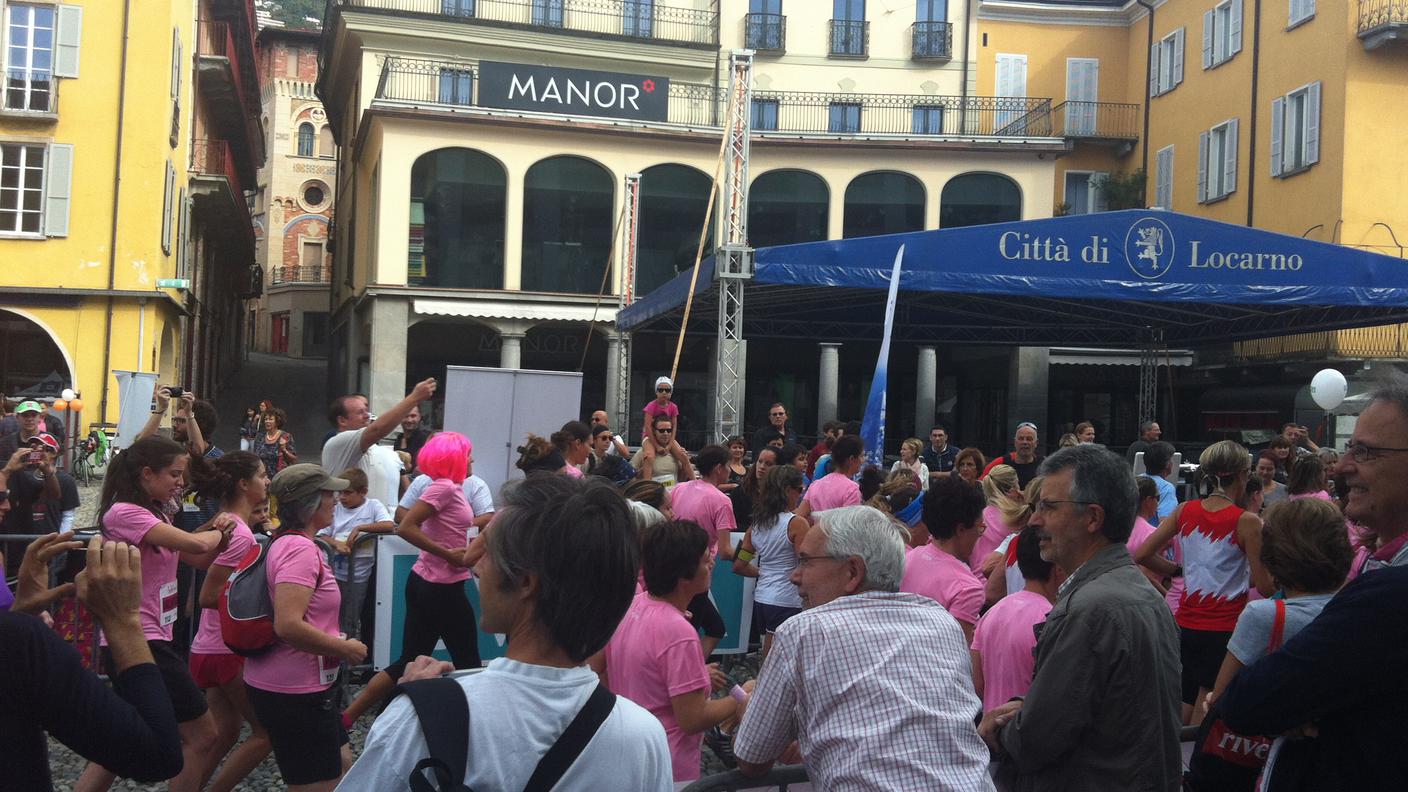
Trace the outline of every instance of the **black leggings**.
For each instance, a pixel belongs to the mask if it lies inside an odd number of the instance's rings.
[[[443,639],[456,669],[478,668],[481,662],[479,652],[475,613],[464,591],[465,581],[445,584],[429,583],[412,570],[408,577],[405,590],[406,610],[401,657],[385,669],[393,680],[399,680],[408,664],[418,656],[432,654],[438,641]]]

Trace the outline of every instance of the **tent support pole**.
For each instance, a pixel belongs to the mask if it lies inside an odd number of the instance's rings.
[[[745,282],[751,279],[753,271],[753,249],[748,245],[747,213],[751,124],[751,73],[753,52],[749,50],[732,50],[729,61],[729,94],[723,175],[723,243],[716,254],[715,275],[719,292],[713,417],[715,442],[724,443],[728,437],[742,434],[746,367],[746,343],[743,337],[743,302]]]

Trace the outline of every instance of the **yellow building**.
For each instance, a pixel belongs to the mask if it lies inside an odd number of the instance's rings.
[[[565,0],[333,0],[325,21],[319,91],[339,145],[331,351],[334,388],[369,393],[374,411],[392,404],[420,377],[442,376],[446,364],[583,370],[583,405],[631,414],[632,432],[656,375],[669,369],[674,339],[636,333],[629,371],[621,372],[625,341],[611,328],[621,292],[640,297],[692,266],[719,156],[730,50],[753,49],[750,242],[758,246],[1051,216],[1057,164],[1069,144],[1050,130],[1050,101],[1041,94],[983,89],[965,5],[928,0],[891,9],[861,0],[643,0],[624,4]],[[750,349],[749,423],[782,388],[803,425],[812,425],[828,395],[816,392],[816,369],[836,362],[837,345],[812,342],[799,349]],[[641,174],[641,212],[635,276],[610,260],[629,175]],[[690,375],[676,397],[705,425],[707,345],[689,344],[681,368]],[[860,367],[874,365],[873,349],[840,350],[841,411],[858,414]],[[932,422],[933,393],[924,419],[922,385],[916,423]],[[902,352],[910,369],[934,349]],[[1001,377],[1006,380],[1007,352],[999,349]]]
[[[112,0],[64,3],[0,0],[6,89],[0,103],[0,392],[11,399],[22,394],[52,397],[67,386],[82,393],[84,422],[116,422],[118,404],[113,370],[157,372],[162,383],[179,383],[200,393],[212,393],[235,360],[242,340],[240,294],[250,291],[253,242],[242,185],[251,184],[264,147],[257,126],[257,92],[249,0],[153,3]]]

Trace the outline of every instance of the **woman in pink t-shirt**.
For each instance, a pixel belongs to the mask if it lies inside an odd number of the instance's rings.
[[[578,421],[568,421],[561,430],[550,435],[550,441],[563,457],[566,463],[560,472],[575,478],[580,478],[584,475],[581,468],[591,456],[591,430],[585,423]]]
[[[431,655],[439,641],[443,640],[457,669],[478,668],[481,664],[478,648],[477,618],[465,592],[465,583],[471,576],[470,566],[482,555],[482,542],[470,549],[471,540],[478,535],[473,513],[460,485],[472,472],[472,445],[468,438],[457,432],[441,432],[430,438],[417,456],[419,471],[433,479],[396,529],[396,534],[421,551],[405,583],[406,616],[399,659],[374,676],[345,712],[344,722],[350,724],[390,694],[409,664],[421,655]]]
[[[268,735],[252,709],[243,680],[244,658],[232,652],[222,640],[218,601],[224,586],[256,542],[249,526],[256,505],[265,502],[269,477],[263,462],[253,452],[232,452],[213,460],[193,458],[190,467],[193,484],[200,496],[218,498],[222,509],[236,521],[225,550],[211,563],[199,594],[201,610],[198,632],[190,648],[189,668],[197,684],[203,689],[218,730],[216,744],[208,756],[203,775],[207,780],[239,740],[242,724],[248,723],[252,733],[226,760],[221,773],[208,788],[214,792],[228,792],[241,782],[272,751]]]
[[[834,443],[831,456],[831,472],[812,483],[795,513],[812,523],[816,521],[815,514],[830,509],[862,504],[859,485],[852,479],[859,471],[864,461],[864,448],[861,439],[854,435],[844,435]]]
[[[984,569],[984,562],[1005,538],[1020,531],[1025,523],[1026,499],[1019,485],[1017,471],[1009,465],[997,465],[982,478],[981,483],[986,502],[983,518],[987,528],[974,547],[968,560],[973,571],[985,577],[991,573],[991,569]]]
[[[235,521],[223,513],[193,533],[172,526],[163,510],[164,504],[178,502],[185,489],[184,477],[190,457],[185,447],[165,438],[147,436],[113,458],[105,475],[99,520],[104,537],[140,548],[142,565],[142,592],[140,615],[142,629],[170,695],[181,735],[184,761],[183,771],[170,781],[170,788],[178,792],[200,789],[205,759],[216,741],[217,729],[202,692],[193,680],[183,657],[173,644],[173,627],[178,615],[177,570],[179,561],[200,569],[208,566],[225,543]],[[116,777],[100,765],[89,764],[79,780],[79,789],[106,790]],[[104,665],[112,668],[112,660],[104,649]]]
[[[701,745],[703,732],[739,714],[741,696],[710,699],[710,692],[728,685],[726,677],[704,665],[699,635],[684,615],[690,599],[709,590],[716,555],[708,532],[692,521],[677,520],[653,525],[643,533],[642,559],[647,591],[637,595],[606,647],[589,661],[609,689],[645,708],[662,722],[670,748],[674,782],[694,781],[701,776]]]
[[[1002,598],[985,613],[978,622],[970,644],[975,691],[983,699],[984,710],[991,710],[1028,691],[1033,678],[1036,640],[1035,625],[1043,623],[1054,603],[1058,587],[1064,576],[1058,575],[1053,565],[1040,557],[1040,532],[1030,527],[1013,537],[1019,568],[1024,579],[1024,586]]]
[[[332,522],[335,492],[346,490],[350,482],[329,476],[318,464],[294,464],[277,473],[268,490],[277,501],[281,526],[266,551],[265,572],[271,596],[276,644],[245,662],[244,681],[255,712],[269,734],[277,766],[290,790],[321,792],[332,789],[352,760],[335,702],[335,683],[343,662],[354,664],[364,661],[368,649],[360,641],[343,638],[339,625],[341,594],[325,554],[313,540],[314,534]]]
[[[937,480],[925,494],[922,508],[924,522],[931,536],[929,544],[908,551],[899,591],[923,595],[939,603],[958,621],[968,643],[972,641],[974,628],[984,604],[983,582],[969,567],[967,561],[974,545],[985,529],[982,517],[985,501],[979,487],[951,476]]]

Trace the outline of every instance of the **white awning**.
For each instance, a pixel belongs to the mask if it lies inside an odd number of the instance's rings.
[[[1049,363],[1053,365],[1108,365],[1141,366],[1141,353],[1135,350],[1074,348],[1050,348]],[[1193,352],[1189,350],[1168,350],[1166,354],[1162,350],[1157,356],[1157,365],[1191,366],[1193,362]]]
[[[412,301],[414,313],[429,316],[451,316],[488,319],[508,319],[532,321],[561,321],[590,322],[594,318],[599,323],[614,323],[617,307],[613,299],[612,303],[603,302],[598,309],[591,304],[570,304],[496,300],[419,298]]]

